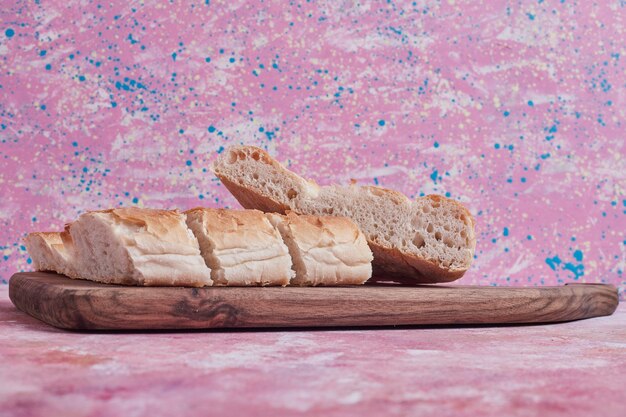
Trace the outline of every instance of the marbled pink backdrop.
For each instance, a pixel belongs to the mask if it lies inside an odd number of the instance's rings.
[[[106,2],[80,1],[4,2],[0,10],[0,251],[0,277],[5,283],[14,271],[30,269],[28,256],[20,241],[27,231],[57,229],[85,210],[126,205],[188,208],[199,205],[237,207],[236,202],[206,168],[229,144],[244,143],[261,146],[294,169],[323,183],[357,181],[397,189],[412,197],[436,192],[464,202],[476,216],[479,239],[475,263],[461,283],[490,285],[543,285],[572,281],[613,283],[624,287],[626,208],[625,112],[626,102],[626,4],[622,1],[418,1],[414,2],[286,1],[264,2],[232,0],[225,2]]]

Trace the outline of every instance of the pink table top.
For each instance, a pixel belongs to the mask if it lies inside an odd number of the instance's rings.
[[[621,305],[613,316],[561,324],[536,326],[394,329],[376,330],[130,333],[76,333],[54,329],[16,310],[8,299],[8,286],[0,286],[0,414],[4,416],[92,416],[247,415],[270,416],[298,415],[315,416],[370,415],[553,416],[626,416],[625,376],[626,354],[626,308]]]

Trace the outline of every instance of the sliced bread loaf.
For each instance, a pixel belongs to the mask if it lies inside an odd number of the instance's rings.
[[[185,212],[188,226],[198,239],[202,255],[211,270],[211,276],[215,285],[241,286],[260,285],[288,285],[293,275],[292,262],[289,252],[279,233],[268,220],[263,212],[255,210],[233,210],[202,208],[196,208]]]
[[[313,181],[305,179],[288,170],[263,150],[252,146],[234,146],[224,152],[213,165],[213,171],[243,207],[270,212],[284,213],[289,210],[299,214],[346,216],[351,218],[363,232],[374,254],[374,274],[380,279],[426,283],[446,282],[458,279],[467,271],[471,264],[475,248],[474,220],[468,210],[458,202],[438,195],[429,195],[412,201],[399,192],[371,186],[319,186]]]
[[[290,252],[296,276],[291,280],[291,285],[308,286],[327,285],[361,285],[370,278],[372,273],[371,261],[373,257],[365,238],[358,228],[350,219],[343,217],[297,215],[290,212],[286,216],[272,213],[266,214],[271,222],[279,231]]]
[[[76,279],[79,275],[75,269],[74,260],[71,253],[64,244],[63,235],[67,232],[35,232],[28,234],[24,240],[24,243],[36,270],[41,271],[53,271]]]
[[[74,254],[80,278],[114,284],[157,286],[192,286],[197,287],[211,285],[210,271],[201,255],[197,239],[187,227],[184,214],[177,211],[133,208],[121,208],[109,210],[86,212],[70,225],[69,231],[75,247]]]

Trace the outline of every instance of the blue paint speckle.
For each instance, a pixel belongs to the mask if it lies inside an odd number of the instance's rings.
[[[47,51],[45,50],[41,50],[39,53],[40,56],[42,57],[46,55],[47,53]]]
[[[527,106],[534,107],[534,102],[531,100],[530,100],[526,103],[529,105]]]
[[[434,142],[434,147],[437,148],[440,146],[438,142]]]
[[[83,75],[80,75],[78,78],[78,79],[80,82],[84,82],[86,79],[87,78]]]
[[[430,177],[435,183],[438,177],[438,170],[435,169],[431,174]]]
[[[509,234],[509,229],[506,227],[504,227],[503,230],[503,236],[508,236]]]
[[[507,110],[508,111],[504,111],[503,114],[504,117],[508,117],[510,114],[511,113]]]
[[[132,202],[133,204],[137,204],[139,201],[140,200],[136,197],[133,197]]]
[[[208,127],[208,132],[211,133],[212,133],[216,131],[216,128],[212,125]]]
[[[574,258],[579,262],[581,262],[583,259],[583,252],[580,250],[575,250],[573,254]]]
[[[554,258],[546,258],[546,260],[545,261],[552,270],[556,270],[557,265],[561,264],[561,261],[559,257],[557,256],[552,257]]]
[[[191,166],[192,165],[192,161],[191,160],[187,160],[186,163],[187,166]]]
[[[571,263],[565,263],[563,267],[564,271],[565,270],[571,271],[574,275],[574,279],[577,280],[582,276],[584,276],[584,265],[582,264],[575,265]]]
[[[46,64],[45,67],[46,70],[50,70],[52,69],[52,65],[50,64]]]
[[[385,126],[386,123],[385,120],[382,119],[378,121],[379,126]]]
[[[14,36],[15,35],[15,31],[11,28],[9,28],[5,30],[5,34],[7,38],[10,38]]]

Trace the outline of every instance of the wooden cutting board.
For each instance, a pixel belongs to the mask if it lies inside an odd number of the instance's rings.
[[[9,296],[16,307],[34,317],[53,326],[65,329],[111,330],[294,327],[373,326],[466,324],[543,323],[568,321],[612,314],[619,303],[615,286],[599,284],[575,284],[558,287],[496,287],[437,285],[403,286],[378,284],[344,287],[217,287],[196,288],[176,287],[133,287],[99,284],[82,280],[72,280],[64,276],[51,273],[31,272],[14,274],[9,283]]]

